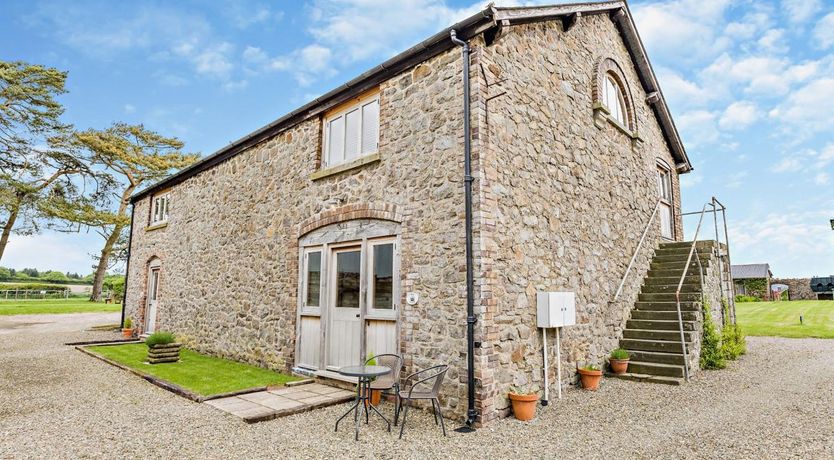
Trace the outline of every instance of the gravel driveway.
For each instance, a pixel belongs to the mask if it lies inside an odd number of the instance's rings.
[[[354,442],[351,428],[334,434],[332,424],[347,406],[341,405],[249,426],[209,406],[185,400],[118,369],[61,344],[66,341],[110,337],[107,333],[0,334],[0,458],[335,458],[354,457],[385,458],[729,458],[834,458],[834,341],[803,339],[749,338],[749,354],[723,371],[701,373],[691,384],[673,387],[607,379],[597,393],[567,390],[562,401],[553,401],[531,424],[508,419],[469,435],[452,432],[444,440],[428,414],[413,410],[404,441],[384,431],[380,420],[363,429],[360,442]]]

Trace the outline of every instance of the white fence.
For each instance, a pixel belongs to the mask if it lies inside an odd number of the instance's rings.
[[[45,299],[56,299],[60,298],[67,299],[71,292],[69,289],[57,290],[38,290],[11,289],[7,290],[0,290],[0,300],[12,300]]]

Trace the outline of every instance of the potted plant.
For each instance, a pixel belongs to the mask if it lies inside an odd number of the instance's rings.
[[[133,335],[134,330],[132,326],[132,319],[130,318],[126,318],[123,324],[123,328],[121,330],[124,338],[131,338]]]
[[[594,391],[598,389],[602,374],[600,366],[596,365],[588,365],[577,369],[580,376],[582,387],[585,389]]]
[[[609,364],[612,371],[616,374],[623,374],[627,372],[628,365],[630,357],[629,353],[625,349],[617,348],[610,353],[609,360]]]
[[[512,386],[508,396],[512,405],[513,414],[517,420],[526,421],[533,419],[535,416],[536,408],[539,397],[536,393]]]
[[[148,363],[150,364],[179,362],[181,344],[175,341],[175,337],[171,332],[159,331],[150,335],[145,342],[148,347]]]

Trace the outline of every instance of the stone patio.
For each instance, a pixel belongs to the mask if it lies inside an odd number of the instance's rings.
[[[239,418],[248,423],[253,423],[272,419],[350,401],[355,398],[355,392],[318,383],[309,383],[309,384],[244,394],[205,401],[205,403]]]

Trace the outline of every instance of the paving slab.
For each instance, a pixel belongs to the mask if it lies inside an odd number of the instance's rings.
[[[311,383],[305,385],[268,390],[209,400],[204,403],[239,418],[248,423],[263,421],[320,408],[342,403],[351,400],[355,397],[355,393],[351,391],[318,383]]]

